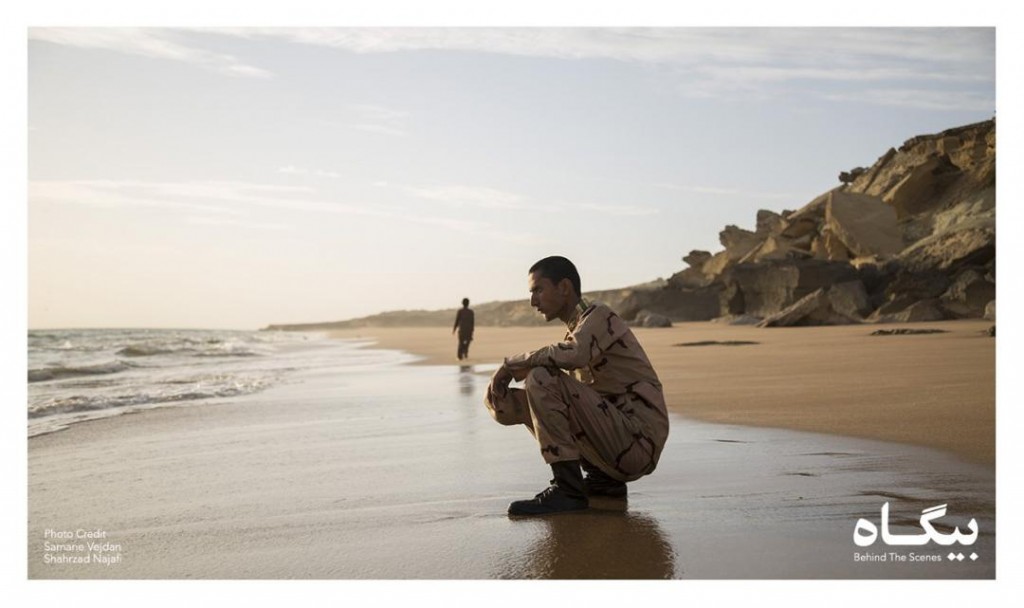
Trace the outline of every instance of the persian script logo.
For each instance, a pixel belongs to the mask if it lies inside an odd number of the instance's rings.
[[[973,517],[968,523],[969,535],[961,533],[958,527],[954,527],[953,532],[947,534],[943,534],[935,530],[931,522],[946,515],[947,504],[940,505],[923,510],[919,522],[924,531],[920,534],[892,534],[889,530],[889,503],[885,502],[881,509],[881,532],[882,542],[891,546],[915,546],[924,545],[931,541],[944,546],[948,546],[958,542],[964,545],[971,545],[976,541],[978,534],[978,526],[976,521]],[[853,534],[853,540],[859,547],[866,547],[874,544],[878,536],[878,527],[868,519],[860,518],[856,524]]]

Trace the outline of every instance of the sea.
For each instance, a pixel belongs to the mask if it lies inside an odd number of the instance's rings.
[[[417,359],[407,353],[368,348],[372,341],[332,339],[323,333],[264,331],[171,329],[59,329],[28,331],[28,437],[61,430],[71,424],[158,407],[206,404],[243,397],[282,383],[300,382],[304,372],[316,372],[334,369],[350,372],[398,365]]]

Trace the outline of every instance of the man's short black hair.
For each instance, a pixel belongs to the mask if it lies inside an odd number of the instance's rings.
[[[566,258],[561,256],[549,256],[538,261],[529,269],[529,273],[539,272],[540,276],[547,278],[556,285],[563,279],[569,279],[575,291],[577,297],[581,297],[581,282],[579,274],[574,264]]]
[[[468,298],[464,298],[462,301],[462,305],[465,307],[469,305],[469,300]]]

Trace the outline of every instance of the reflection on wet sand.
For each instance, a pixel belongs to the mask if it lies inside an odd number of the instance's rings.
[[[474,393],[474,386],[475,382],[474,375],[474,367],[471,365],[459,365],[459,377],[458,381],[460,393],[465,396],[472,396]]]
[[[536,519],[520,518],[512,522],[525,528],[537,539],[524,551],[507,557],[492,576],[498,578],[565,579],[669,579],[675,576],[675,551],[657,520],[650,515],[628,511],[625,500],[594,499],[590,511],[570,516],[553,516]]]

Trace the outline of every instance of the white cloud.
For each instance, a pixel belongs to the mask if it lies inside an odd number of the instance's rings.
[[[287,230],[294,230],[293,226],[280,223],[260,222],[254,222],[242,220],[204,216],[186,216],[185,221],[192,224],[203,225],[233,227],[249,229],[278,231]]]
[[[583,203],[577,203],[570,206],[583,211],[593,212],[613,216],[644,216],[653,215],[660,212],[657,208],[632,205],[614,205]]]
[[[994,113],[996,109],[996,98],[967,91],[956,91],[925,89],[876,89],[842,93],[834,93],[822,94],[822,97],[831,101],[858,103],[867,103],[875,105],[915,108],[925,110],[968,110]]]
[[[209,183],[201,187],[190,183],[167,184],[126,181],[97,180],[69,180],[65,181],[30,181],[28,185],[29,201],[51,202],[100,207],[150,207],[167,208],[217,214],[238,214],[237,210],[214,204],[189,202],[195,199],[226,199],[231,189],[225,183],[213,184]]]
[[[409,112],[394,109],[372,104],[354,104],[349,107],[358,112],[368,120],[393,123],[406,119],[409,115]]]
[[[947,57],[962,62],[991,60],[995,42],[991,28],[630,28],[556,27],[534,28],[440,28],[209,28],[202,31],[252,39],[270,38],[361,53],[377,53],[419,50],[455,50],[569,59],[612,59],[650,63],[696,65],[709,61],[745,64],[770,63],[772,59],[784,59],[788,63],[814,62],[817,57],[849,58],[888,57],[928,61]]]
[[[654,186],[667,189],[689,192],[700,194],[704,194],[728,196],[737,196],[746,198],[769,199],[793,199],[794,195],[791,193],[748,191],[732,188],[726,188],[713,186],[691,185],[681,185],[669,183],[659,183]]]
[[[863,96],[845,96],[863,103],[892,105],[894,98],[887,88],[904,86],[911,81],[942,83],[955,94],[966,86],[994,89],[995,57],[994,28],[439,28],[194,28],[190,30],[122,28],[33,28],[28,31],[31,39],[193,63],[228,75],[270,78],[270,71],[243,63],[232,56],[199,49],[203,37],[216,35],[251,40],[272,40],[366,54],[426,50],[464,51],[572,60],[603,59],[662,66],[674,72],[680,94],[693,97],[762,99],[782,95],[811,95],[829,98],[823,88],[837,82],[856,83],[865,88]],[[406,114],[375,106],[356,106],[355,111],[363,117],[346,126],[363,131],[393,136],[405,135]],[[994,94],[966,96],[961,92],[940,103],[932,99],[913,106],[918,108],[975,110],[984,105],[994,106]],[[801,83],[801,89],[792,90],[792,83]]]
[[[291,165],[277,168],[277,173],[292,175],[297,175],[319,177],[334,179],[339,179],[343,176],[340,173],[333,171],[318,169],[310,169],[298,167]]]
[[[350,125],[352,129],[368,132],[400,137],[407,135],[407,132],[399,128],[378,124],[372,124],[360,123]]]
[[[184,33],[180,30],[145,28],[95,28],[76,27],[72,28],[28,28],[28,39],[81,48],[101,49],[133,55],[191,63],[226,75],[256,78],[269,78],[274,75],[267,70],[242,63],[234,57],[197,48],[181,40]]]
[[[519,210],[532,207],[519,195],[489,188],[458,185],[428,188],[424,187],[402,187],[404,191],[414,196],[434,201],[457,206],[470,206],[493,209],[506,209]]]
[[[982,74],[976,73],[953,74],[931,70],[918,70],[908,66],[888,67],[873,66],[832,68],[821,66],[747,65],[736,66],[712,66],[696,68],[696,72],[711,80],[751,82],[763,83],[770,82],[782,82],[798,80],[814,80],[856,82],[886,81],[981,82],[987,78]]]
[[[344,125],[357,130],[393,136],[402,137],[407,135],[406,122],[410,115],[408,112],[371,104],[353,104],[348,107],[353,113],[355,122]]]
[[[336,48],[359,53],[397,52],[428,49],[472,51],[573,60],[606,59],[665,66],[674,72],[680,94],[691,97],[762,100],[782,96],[801,95],[838,101],[830,92],[836,83],[856,83],[861,92],[841,99],[875,105],[898,105],[933,110],[976,110],[994,107],[994,30],[990,28],[363,28],[359,29],[267,29],[245,32],[245,36],[282,38],[291,42]],[[917,80],[945,86],[944,90],[905,95],[891,89]],[[992,90],[990,94],[964,93],[962,88],[971,85]]]
[[[486,187],[458,185],[436,187],[418,187],[400,186],[401,190],[416,197],[454,206],[462,207],[469,206],[483,209],[521,211],[537,211],[552,213],[582,211],[611,216],[640,216],[658,214],[658,208],[633,205],[623,205],[569,202],[549,199],[540,201],[518,194]]]
[[[408,209],[398,209],[372,203],[345,203],[318,197],[315,190],[307,187],[285,186],[226,181],[176,182],[153,182],[98,180],[74,180],[70,181],[29,181],[29,201],[108,207],[158,207],[190,213],[182,217],[195,224],[203,217],[208,224],[256,225],[266,227],[264,223],[253,223],[239,218],[249,215],[255,209],[264,209],[370,217],[475,233],[491,233],[492,226],[485,222],[437,216],[432,209],[428,214],[411,213]]]

